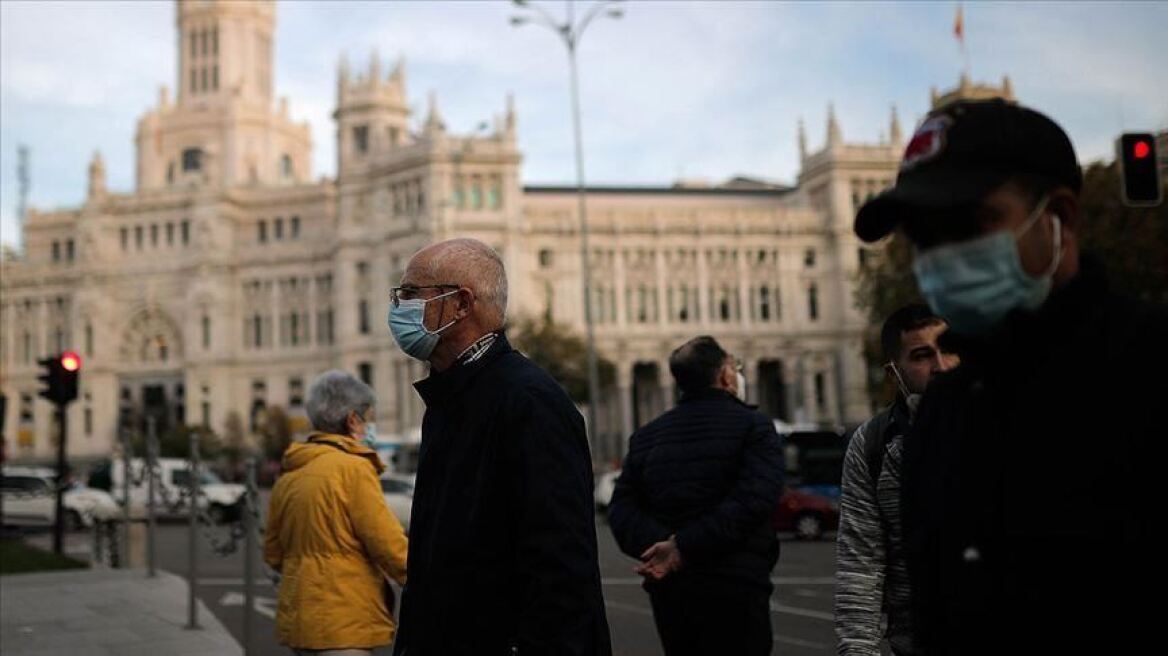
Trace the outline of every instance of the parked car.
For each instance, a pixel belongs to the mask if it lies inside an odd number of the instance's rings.
[[[415,476],[390,473],[381,475],[381,486],[386,503],[408,534],[410,522],[414,489]]]
[[[190,483],[190,468],[187,460],[180,458],[159,458],[156,465],[157,485],[155,492],[155,514],[160,517],[184,517],[188,515],[185,493]],[[200,469],[200,486],[202,493],[198,501],[198,508],[206,510],[211,519],[219,524],[238,518],[245,486],[238,484],[224,483],[215,473],[205,469]],[[130,463],[131,474],[130,489],[131,516],[141,517],[146,514],[148,487],[144,459],[132,459]],[[111,493],[120,504],[124,498],[123,486],[124,466],[121,459],[113,459],[110,471]]]
[[[819,540],[826,531],[838,529],[839,520],[839,509],[838,502],[807,490],[785,486],[773,516],[773,527],[776,532],[793,532],[798,539]]]
[[[606,513],[610,504],[614,491],[615,483],[622,471],[618,469],[600,475],[596,480],[594,487],[594,501],[597,510]]]
[[[3,497],[3,521],[5,525],[24,526],[51,526],[55,524],[56,512],[55,498],[56,474],[54,469],[35,467],[5,467],[0,475],[0,493]],[[68,482],[62,500],[65,516],[65,530],[75,531],[92,526],[95,520],[115,518],[121,511],[114,498],[105,491],[88,487],[76,481]]]

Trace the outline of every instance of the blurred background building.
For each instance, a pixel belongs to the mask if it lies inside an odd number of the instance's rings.
[[[378,428],[407,443],[416,439],[424,407],[410,385],[427,373],[395,347],[385,324],[389,288],[397,283],[411,254],[427,243],[457,236],[476,237],[494,246],[505,260],[511,283],[511,319],[548,318],[581,335],[585,331],[575,187],[524,186],[516,135],[521,125],[509,97],[494,122],[471,134],[450,134],[433,95],[423,118],[410,115],[405,67],[384,65],[376,54],[361,69],[341,60],[336,78],[337,178],[312,180],[309,127],[292,119],[287,99],[272,97],[275,2],[179,2],[177,12],[178,78],[173,96],[165,87],[137,125],[135,191],[110,192],[99,152],[89,164],[88,194],[83,206],[48,212],[28,210],[20,256],[5,258],[0,283],[0,383],[9,400],[4,434],[12,461],[48,460],[53,450],[50,406],[36,397],[37,357],[73,348],[84,357],[81,399],[70,407],[71,453],[76,459],[107,457],[122,426],[138,426],[145,411],[163,416],[163,428],[199,424],[220,432],[233,415],[254,432],[270,407],[281,406],[303,430],[306,387],[317,372],[339,366],[373,384],[379,396]],[[692,180],[661,187],[589,188],[594,317],[598,352],[616,368],[602,398],[592,452],[599,463],[621,457],[628,432],[675,403],[667,362],[671,350],[694,335],[712,334],[744,362],[749,399],[777,419],[835,427],[864,420],[871,412],[862,344],[866,320],[853,301],[858,266],[872,252],[850,230],[857,206],[893,182],[904,136],[894,109],[885,141],[870,144],[848,143],[830,107],[825,134],[814,148],[799,126],[800,171],[794,187],[745,176],[719,183]],[[1007,79],[1001,89],[963,81],[958,88],[933,100],[971,94],[1013,96]]]

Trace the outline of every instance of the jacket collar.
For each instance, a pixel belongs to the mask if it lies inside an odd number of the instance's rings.
[[[371,463],[379,474],[384,471],[385,466],[377,452],[353,437],[319,432],[314,432],[307,437],[306,442],[312,444],[327,445],[355,456],[364,458]]]
[[[502,356],[512,352],[513,348],[502,331],[497,331],[497,337],[482,356],[468,362],[457,362],[446,371],[436,372],[432,370],[428,377],[415,383],[414,386],[428,407],[435,405],[456,394],[468,384],[480,372]]]
[[[678,403],[687,403],[700,400],[713,399],[718,399],[731,400],[740,405],[750,408],[756,407],[744,402],[731,392],[719,388],[711,387],[695,392],[683,393]]]

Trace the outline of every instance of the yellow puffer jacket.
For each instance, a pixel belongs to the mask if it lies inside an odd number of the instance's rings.
[[[283,472],[272,492],[265,536],[264,557],[267,564],[282,573],[276,622],[279,642],[290,647],[308,649],[370,648],[391,643],[396,629],[384,598],[388,578],[405,583],[407,542],[402,526],[385,503],[378,476],[384,467],[376,453],[351,437],[318,433],[310,436],[306,442],[290,445],[283,458]]]

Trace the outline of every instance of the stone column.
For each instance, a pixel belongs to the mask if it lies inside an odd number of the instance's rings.
[[[622,452],[627,454],[628,446],[628,440],[634,429],[633,425],[632,394],[632,363],[617,363],[616,374],[617,389],[620,401],[621,421],[620,425],[622,444]]]
[[[740,249],[736,251],[738,255],[737,289],[738,303],[740,312],[739,322],[743,329],[749,328],[750,322],[750,318],[752,310],[750,306],[749,288],[750,284],[750,277],[747,262],[749,258],[748,250]]]
[[[803,405],[806,415],[805,420],[811,423],[820,421],[819,408],[815,393],[815,376],[819,371],[818,366],[809,358],[805,358],[802,377],[803,397],[804,401]]]
[[[617,308],[616,318],[617,324],[622,328],[628,325],[628,314],[626,304],[626,289],[625,252],[621,247],[616,247],[615,252],[615,282],[616,310]]]
[[[794,423],[796,419],[796,412],[801,405],[802,389],[801,371],[802,367],[800,356],[788,354],[782,358],[782,376],[784,388],[785,404],[784,411],[789,422]]]
[[[759,404],[760,394],[760,382],[759,359],[752,357],[748,358],[744,357],[742,359],[744,377],[746,377],[746,387],[745,394],[747,403],[755,404]]]
[[[667,295],[669,284],[665,268],[664,252],[660,250],[654,251],[656,273],[655,282],[656,292],[655,296],[657,321],[657,325],[667,325],[671,319],[667,313]]]
[[[709,280],[709,275],[706,249],[698,249],[697,254],[698,306],[697,310],[701,319],[699,325],[703,327],[708,327],[712,322],[710,307]]]
[[[662,404],[661,408],[663,412],[668,410],[674,407],[674,381],[669,368],[668,357],[657,362],[659,384]]]

